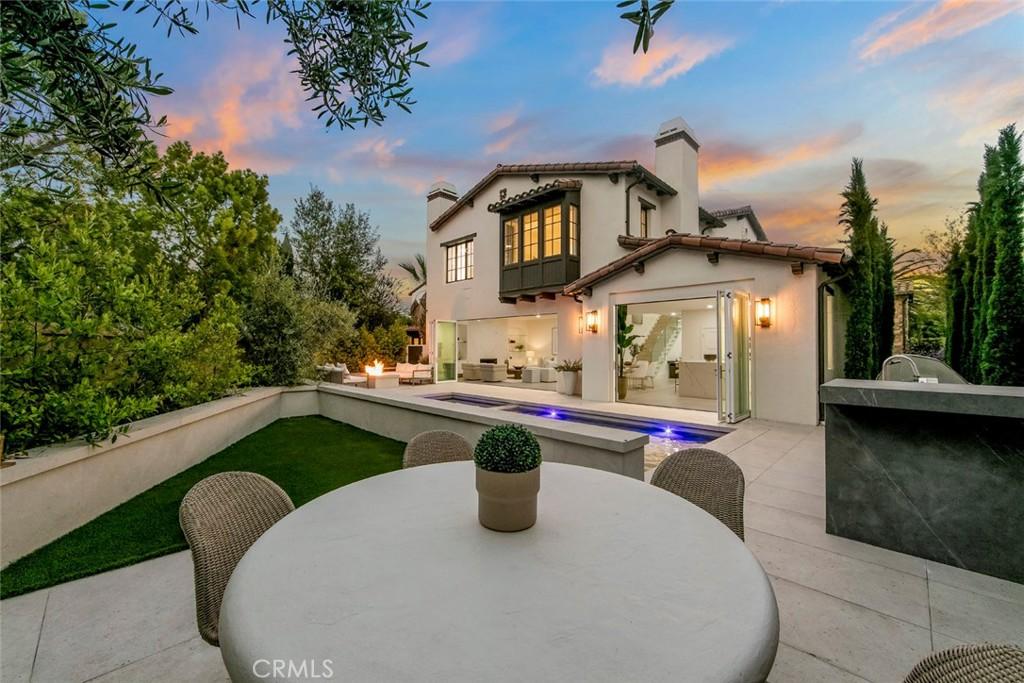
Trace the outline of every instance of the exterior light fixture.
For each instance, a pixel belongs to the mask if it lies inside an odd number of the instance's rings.
[[[588,312],[586,315],[586,328],[590,333],[597,334],[598,332],[598,312],[594,310]]]
[[[767,328],[771,326],[772,312],[772,302],[770,298],[766,297],[759,299],[756,303],[756,316],[758,327]]]
[[[584,332],[584,317],[582,314],[578,316],[578,333],[582,335]]]

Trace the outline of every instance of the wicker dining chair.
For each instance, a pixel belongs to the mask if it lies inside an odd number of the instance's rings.
[[[193,486],[183,498],[179,511],[180,524],[191,550],[193,560],[197,621],[200,634],[205,641],[213,645],[219,645],[219,616],[222,598],[232,572],[247,550],[263,533],[295,508],[288,494],[272,481],[261,475],[248,472],[224,472],[207,477]]]
[[[465,438],[456,433],[443,430],[434,430],[421,433],[413,437],[408,443],[404,452],[403,461],[403,468],[447,462],[473,460],[473,448]]]
[[[957,646],[931,653],[922,659],[911,671],[903,683],[1024,683],[1024,650],[1013,646],[984,643]]]
[[[742,471],[730,458],[716,451],[702,448],[692,448],[678,451],[665,458],[656,468],[651,479],[652,484],[682,497],[703,509],[718,519],[733,531],[742,540],[744,536],[743,512],[745,483]]]

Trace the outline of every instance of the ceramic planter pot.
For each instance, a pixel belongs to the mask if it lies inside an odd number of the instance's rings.
[[[627,394],[628,388],[628,377],[617,377],[617,397],[620,401],[625,399]]]
[[[578,382],[578,373],[573,371],[558,371],[557,392],[564,395],[575,395]]]
[[[536,523],[537,509],[537,498],[540,486],[540,467],[520,473],[490,472],[477,467],[476,472],[476,488],[478,492],[478,515],[480,523],[489,529],[506,532],[522,531],[531,527]]]

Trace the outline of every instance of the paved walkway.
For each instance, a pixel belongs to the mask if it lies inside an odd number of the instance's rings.
[[[741,465],[746,477],[746,542],[772,578],[781,613],[781,645],[771,680],[777,682],[897,682],[926,653],[962,642],[991,641],[1024,643],[1024,586],[828,535],[824,531],[824,436],[823,429],[749,421],[714,444]],[[227,681],[218,650],[200,641],[195,628],[191,564],[188,553],[180,553],[0,602],[0,678],[4,682],[25,681],[71,683],[83,681]]]

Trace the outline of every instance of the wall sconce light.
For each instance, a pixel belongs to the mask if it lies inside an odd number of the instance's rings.
[[[586,316],[586,330],[594,334],[598,334],[598,312],[595,310],[587,312]]]
[[[581,313],[578,317],[578,334],[584,334],[584,317]]]
[[[758,327],[767,328],[771,326],[772,314],[772,302],[770,298],[765,297],[760,299],[756,303],[756,319]]]

